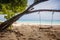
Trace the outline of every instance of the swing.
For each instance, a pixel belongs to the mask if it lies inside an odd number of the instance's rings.
[[[51,26],[47,28],[41,28],[41,16],[40,12],[38,12],[40,21],[40,28],[38,29],[47,29],[54,28],[52,26],[53,22],[53,18],[54,12],[53,10],[52,15],[51,22]]]

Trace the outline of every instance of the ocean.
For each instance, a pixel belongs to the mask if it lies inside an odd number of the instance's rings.
[[[54,21],[48,20],[40,20],[42,21],[38,20],[36,21],[34,20],[19,20],[15,22],[17,22],[21,23],[19,22],[28,23],[26,22],[31,23],[37,23],[43,25],[51,25],[52,22],[52,25],[60,25],[60,20],[52,20]],[[5,20],[0,20],[0,22],[3,22],[7,20]]]
[[[26,22],[31,23],[38,23],[42,25],[60,25],[60,20],[55,20],[53,21],[49,20],[45,20],[37,21],[25,20],[19,20],[15,22],[19,22],[28,23]]]
[[[25,22],[32,23],[38,23],[44,25],[51,25],[52,22],[52,25],[60,25],[60,20],[53,20],[51,23],[51,20],[41,20],[41,21],[37,19],[38,20],[23,20],[19,19],[18,21],[15,21],[20,23],[21,22],[27,23]],[[1,15],[0,19],[0,23],[2,20],[2,22],[6,21],[6,19],[2,17],[4,16]]]

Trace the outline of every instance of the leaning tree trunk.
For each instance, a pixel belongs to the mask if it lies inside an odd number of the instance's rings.
[[[49,1],[47,0],[40,0],[36,2],[29,6],[31,7],[28,7],[28,9],[24,11],[24,12],[17,15],[8,20],[4,22],[0,25],[0,31],[2,31],[9,27],[10,25],[21,17],[26,13],[28,12],[30,8],[40,3],[45,1]]]
[[[7,28],[14,22],[20,18],[20,17],[24,15],[24,13],[27,13],[25,12],[23,13],[22,13],[13,17],[10,19],[4,22],[0,25],[0,31],[2,31]]]

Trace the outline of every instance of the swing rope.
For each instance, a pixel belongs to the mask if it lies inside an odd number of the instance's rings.
[[[51,29],[53,24],[53,19],[54,11],[52,13],[51,25]]]
[[[41,28],[41,14],[39,10],[38,14],[39,14],[40,26]]]

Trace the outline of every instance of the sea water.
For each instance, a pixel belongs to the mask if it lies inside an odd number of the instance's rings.
[[[21,23],[19,22],[28,23],[26,22],[31,23],[37,23],[43,25],[60,25],[60,20],[52,20],[54,21],[48,20],[19,20],[15,21],[17,22]],[[5,20],[0,20],[0,22],[3,22],[7,20]]]
[[[60,20],[55,20],[53,21],[49,20],[45,20],[37,21],[25,20],[19,20],[16,22],[21,22],[25,23],[29,22],[27,23],[37,23],[43,25],[60,25]]]
[[[52,20],[54,21],[48,20],[17,20],[19,21],[15,21],[20,23],[21,22],[28,23],[26,22],[31,23],[36,23],[44,25],[51,25],[52,22],[52,25],[60,25],[60,20]],[[6,21],[6,19],[1,17],[3,17],[2,15],[0,18],[0,22],[2,22]]]

